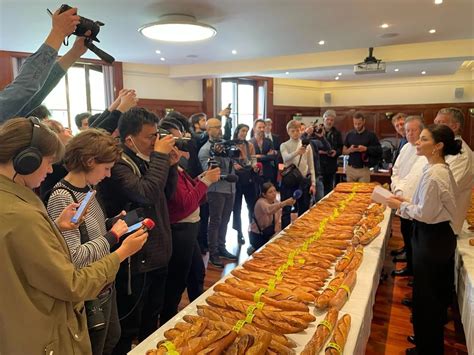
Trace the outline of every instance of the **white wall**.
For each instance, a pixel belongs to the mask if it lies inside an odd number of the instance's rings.
[[[468,102],[474,102],[474,87],[473,72],[466,70],[462,70],[453,75],[432,77],[414,78],[408,78],[396,80],[364,81],[338,82],[329,82],[307,81],[302,80],[274,79],[274,105],[301,106],[339,106],[403,104],[445,103]],[[464,88],[464,96],[460,99],[455,98],[454,89],[460,87]],[[325,103],[324,98],[324,93],[331,93],[331,103]]]
[[[202,101],[202,79],[170,79],[168,76],[168,71],[167,67],[161,66],[126,63],[123,63],[123,79],[125,88],[132,88],[136,90],[139,98],[150,99],[185,100],[186,101]]]

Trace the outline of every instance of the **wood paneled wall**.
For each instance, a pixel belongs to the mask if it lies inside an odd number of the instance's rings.
[[[441,108],[450,107],[456,107],[463,111],[465,118],[465,123],[462,138],[470,145],[471,149],[474,148],[474,115],[471,114],[469,109],[474,107],[474,103],[441,103],[439,104],[393,105],[363,106],[339,107],[304,107],[282,106],[274,106],[274,115],[273,117],[275,133],[281,136],[283,141],[289,138],[286,132],[286,124],[296,113],[300,113],[304,116],[322,116],[327,109],[335,110],[337,115],[335,125],[344,135],[353,128],[352,117],[355,112],[360,111],[366,116],[366,127],[370,130],[374,131],[380,139],[392,137],[396,137],[396,133],[391,123],[391,115],[400,112],[406,113],[408,115],[418,115],[423,117],[425,124],[432,124],[437,113]]]
[[[203,112],[203,101],[191,101],[171,100],[149,99],[139,99],[138,106],[143,107],[155,113],[161,118],[165,116],[167,109],[172,109],[179,112],[188,117],[195,113]]]

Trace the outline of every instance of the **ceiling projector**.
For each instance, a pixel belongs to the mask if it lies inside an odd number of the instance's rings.
[[[373,56],[373,47],[369,47],[369,56],[362,62],[354,65],[354,74],[377,74],[386,72],[386,63],[378,59]]]

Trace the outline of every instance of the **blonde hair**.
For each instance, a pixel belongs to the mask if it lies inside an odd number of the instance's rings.
[[[293,119],[288,122],[286,127],[287,131],[287,132],[291,129],[297,129],[299,130],[301,126],[301,122]]]

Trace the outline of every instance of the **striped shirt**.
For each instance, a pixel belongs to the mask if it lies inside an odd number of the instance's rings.
[[[89,210],[84,221],[89,238],[88,242],[81,244],[81,235],[79,229],[62,232],[71,255],[74,265],[78,268],[84,267],[102,258],[110,253],[110,248],[116,241],[114,236],[106,231],[105,216],[103,211],[97,199],[94,196],[89,206]],[[63,179],[54,186],[54,189],[61,187],[61,189],[54,190],[50,196],[47,205],[47,210],[51,218],[55,220],[68,205],[74,202],[70,192],[63,189],[65,188],[72,192],[79,203],[83,200],[89,190],[89,187],[82,188],[78,188],[72,185]]]

